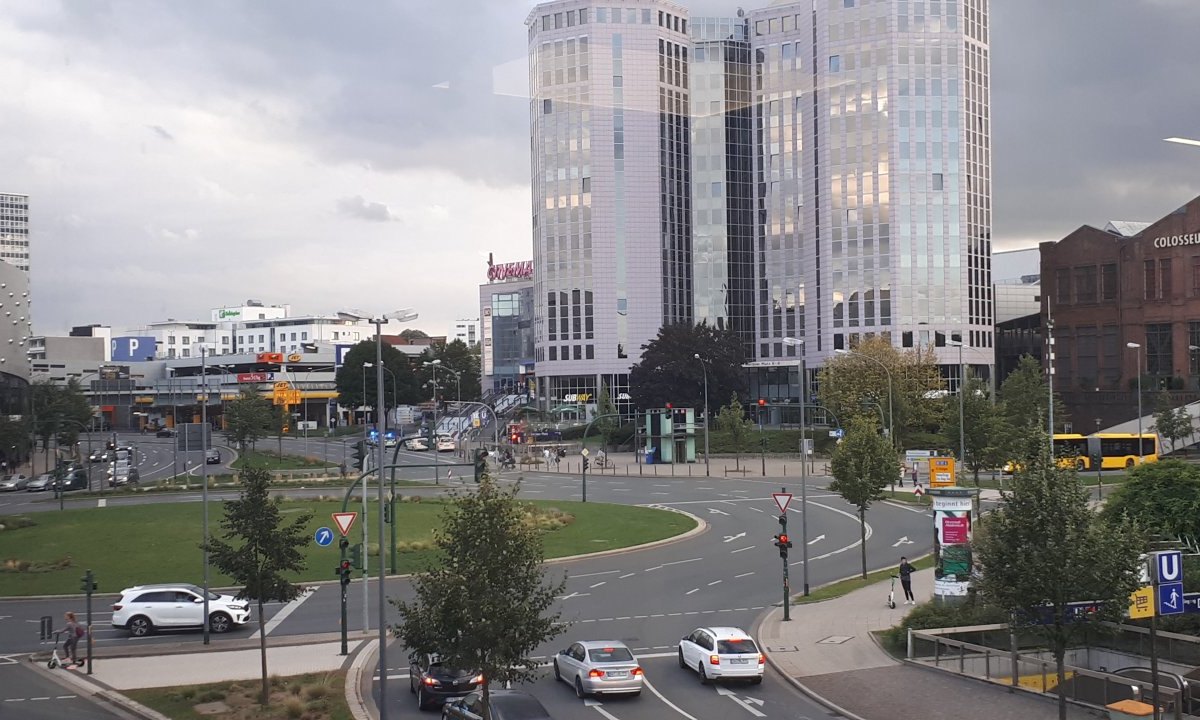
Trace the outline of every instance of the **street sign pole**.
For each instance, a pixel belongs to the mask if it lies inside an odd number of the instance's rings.
[[[783,621],[790,621],[790,587],[788,557],[788,545],[789,547],[787,528],[787,510],[793,495],[786,492],[786,487],[782,487],[780,492],[771,494],[773,499],[781,513],[778,518],[781,529],[777,540],[783,565]]]

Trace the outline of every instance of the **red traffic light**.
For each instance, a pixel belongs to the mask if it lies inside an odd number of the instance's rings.
[[[667,402],[665,406],[667,410],[673,409],[673,403],[669,402]]]
[[[787,544],[789,541],[788,535],[784,534],[779,534],[778,539],[780,544]]]
[[[348,560],[343,560],[341,563],[341,568],[343,571],[347,571],[351,569],[351,562]]]
[[[759,398],[758,400],[758,404],[761,408],[762,407],[766,405],[766,400],[763,398]]]

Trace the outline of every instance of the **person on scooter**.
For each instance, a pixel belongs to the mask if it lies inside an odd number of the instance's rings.
[[[86,629],[82,624],[78,622],[75,613],[71,611],[67,611],[64,615],[66,625],[62,630],[58,631],[66,634],[66,638],[63,645],[64,654],[68,656],[72,664],[78,664],[77,647],[80,639],[86,635]]]

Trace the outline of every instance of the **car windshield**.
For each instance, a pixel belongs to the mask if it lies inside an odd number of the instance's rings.
[[[448,677],[453,677],[457,678],[475,675],[472,671],[444,666],[440,661],[435,661],[430,664],[428,671],[430,674]]]
[[[629,662],[633,660],[632,654],[627,647],[606,647],[604,648],[593,648],[588,651],[589,657],[592,662],[600,663]]]
[[[734,639],[718,640],[718,654],[743,654],[758,653],[757,647],[752,639],[746,638],[738,638]]]

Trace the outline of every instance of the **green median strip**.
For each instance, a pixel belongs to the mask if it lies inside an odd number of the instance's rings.
[[[822,601],[840,597],[856,590],[878,583],[887,581],[891,575],[896,574],[896,568],[890,568],[869,573],[865,579],[858,577],[840,581],[811,590],[809,596],[797,595],[792,598],[793,604],[802,604]],[[933,567],[934,561],[932,554],[912,561],[915,570],[921,570]],[[897,588],[897,593],[903,598],[902,594]]]
[[[335,467],[332,463],[313,457],[306,457],[288,454],[279,455],[278,453],[248,448],[245,452],[240,452],[237,460],[231,466],[235,468],[260,467],[270,470],[286,470],[319,469]]]
[[[174,720],[202,720],[206,718],[254,718],[258,720],[284,720],[294,718],[311,718],[315,720],[350,720],[354,717],[346,702],[344,688],[345,672],[333,672],[287,677],[271,676],[269,704],[265,706],[260,705],[261,679],[256,679],[176,687],[129,690],[122,693]],[[219,704],[225,711],[214,714]]]

